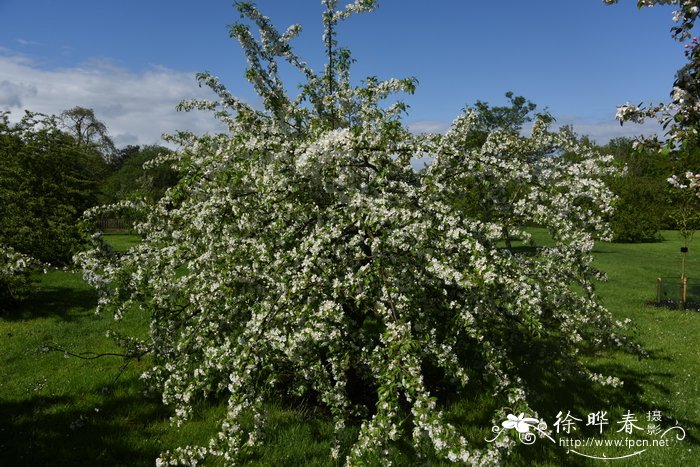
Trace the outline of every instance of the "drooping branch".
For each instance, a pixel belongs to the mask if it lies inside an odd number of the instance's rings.
[[[138,352],[126,352],[122,353],[110,352],[98,352],[88,351],[77,353],[72,352],[57,344],[47,344],[42,347],[42,351],[50,352],[50,351],[63,353],[64,355],[85,360],[94,360],[105,357],[120,357],[128,360],[135,359],[138,361],[150,352],[147,350],[142,350]]]

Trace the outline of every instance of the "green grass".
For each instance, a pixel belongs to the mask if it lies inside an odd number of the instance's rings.
[[[104,240],[108,243],[117,251],[122,252],[127,250],[131,247],[137,245],[139,242],[139,238],[137,235],[129,234],[118,233],[104,232],[103,235]]]
[[[77,273],[54,271],[38,276],[37,292],[26,302],[0,319],[0,465],[17,466],[71,465],[152,465],[160,450],[206,441],[216,430],[214,419],[225,409],[215,403],[202,405],[195,421],[178,430],[168,425],[169,409],[163,407],[156,395],[146,395],[138,376],[148,365],[148,360],[130,363],[122,372],[123,359],[114,356],[85,361],[51,349],[59,346],[71,352],[119,352],[104,333],[115,324],[111,317],[94,315],[97,297]],[[678,276],[680,267],[680,241],[674,232],[664,232],[665,241],[646,244],[597,244],[595,252],[596,265],[607,273],[610,280],[599,285],[599,294],[617,319],[631,318],[634,336],[650,353],[650,358],[641,360],[619,352],[586,356],[591,367],[625,379],[625,388],[614,390],[570,383],[542,368],[534,396],[539,415],[551,425],[559,409],[585,419],[588,412],[607,411],[611,424],[606,431],[606,440],[621,436],[614,425],[627,410],[637,413],[641,426],[646,427],[646,412],[656,410],[662,411],[664,428],[677,423],[688,432],[685,441],[673,441],[669,447],[656,447],[615,465],[697,465],[700,458],[700,313],[645,306],[645,302],[654,299],[656,276]],[[249,465],[333,465],[327,460],[332,438],[332,423],[309,407],[288,407],[281,404],[269,405],[269,426],[263,446],[251,459]],[[485,445],[483,438],[490,435],[490,414],[502,403],[486,396],[466,395],[452,406],[449,416],[475,444]],[[520,446],[506,465],[606,465],[613,462],[583,459],[546,440],[538,440],[533,446]],[[119,325],[124,331],[142,333],[147,325],[147,317],[132,313]],[[139,241],[135,236],[111,234],[105,237],[120,251]],[[691,277],[700,277],[700,256],[692,243],[687,270]],[[588,454],[614,456],[631,452],[626,449],[581,448]],[[421,462],[400,452],[395,459],[397,465],[415,465]],[[542,232],[535,231],[536,241],[547,241]]]
[[[634,400],[638,405],[624,408],[634,411],[660,410],[665,418],[665,426],[671,426],[675,421],[687,431],[686,439],[667,448],[652,448],[640,457],[640,465],[690,465],[697,465],[700,459],[700,312],[673,310],[643,305],[655,299],[655,282],[657,277],[679,277],[681,260],[680,248],[681,242],[676,232],[663,232],[665,241],[640,245],[630,244],[598,244],[595,251],[597,267],[608,274],[608,281],[600,285],[599,292],[605,304],[618,319],[632,319],[636,337],[650,354],[650,358],[641,360],[622,354],[609,355],[595,359],[595,366],[605,369],[619,369],[620,375],[628,380],[627,393],[634,394]],[[692,278],[700,278],[700,245],[691,244],[686,273]]]

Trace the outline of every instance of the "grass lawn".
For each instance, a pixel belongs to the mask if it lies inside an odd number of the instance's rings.
[[[169,410],[161,405],[158,396],[145,393],[138,376],[148,365],[147,359],[124,366],[120,357],[105,357],[92,360],[77,359],[54,349],[61,347],[71,352],[119,352],[104,333],[115,324],[110,317],[93,314],[97,297],[76,272],[54,271],[37,276],[37,292],[25,303],[0,319],[0,466],[53,465],[152,465],[160,450],[206,441],[216,428],[211,420],[224,409],[220,406],[203,404],[198,418],[178,431],[168,424]],[[600,390],[597,386],[573,385],[541,369],[544,376],[534,395],[539,415],[551,426],[559,411],[568,412],[582,420],[570,438],[586,439],[592,427],[585,427],[587,413],[606,411],[609,422],[603,438],[609,440],[628,438],[617,423],[628,410],[636,415],[638,426],[647,429],[649,411],[663,417],[657,424],[665,429],[677,424],[685,429],[686,439],[677,441],[668,433],[669,447],[561,447],[545,439],[530,446],[520,445],[506,465],[669,465],[700,465],[700,313],[645,306],[645,302],[654,298],[656,276],[678,276],[680,268],[680,241],[675,232],[664,232],[665,241],[646,244],[597,244],[594,261],[610,278],[599,286],[600,297],[618,319],[631,318],[636,339],[650,352],[650,358],[641,360],[619,352],[585,357],[592,367],[625,380],[624,388]],[[249,465],[332,465],[328,459],[332,436],[332,424],[312,408],[271,405],[265,444]],[[453,405],[449,415],[475,444],[485,445],[484,437],[491,435],[490,413],[501,404],[487,397],[466,395]],[[147,326],[147,317],[132,313],[119,326],[124,332],[143,333]],[[700,277],[700,254],[691,243],[688,267],[689,277]],[[107,237],[117,249],[124,249],[138,241],[134,236],[112,234]],[[573,452],[602,457],[622,456],[645,449],[643,453],[618,461],[588,459]],[[398,455],[397,465],[442,465]],[[639,432],[635,439],[659,438]]]

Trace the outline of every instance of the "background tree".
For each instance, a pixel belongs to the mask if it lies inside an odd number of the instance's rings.
[[[138,154],[141,149],[139,145],[127,145],[126,147],[120,148],[116,151],[115,156],[110,162],[110,166],[111,172],[115,172],[120,169],[124,162],[130,158]]]
[[[614,241],[623,242],[640,242],[658,240],[660,229],[672,227],[668,221],[669,201],[667,175],[672,172],[672,164],[667,155],[641,147],[635,147],[634,141],[626,138],[616,138],[599,149],[603,153],[612,154],[620,168],[624,170],[621,176],[608,178],[607,182],[618,198],[615,207],[615,212],[611,220]]]
[[[19,253],[28,255],[40,261],[56,265],[67,265],[80,242],[77,221],[84,211],[96,203],[99,183],[107,171],[106,163],[96,152],[76,144],[76,140],[60,130],[56,118],[28,112],[22,120],[14,125],[10,124],[5,113],[0,128],[0,216],[4,220],[0,225],[0,243],[11,247]]]
[[[94,150],[99,152],[105,160],[110,161],[115,157],[116,149],[112,140],[108,133],[106,125],[101,121],[97,119],[93,109],[77,106],[61,112],[59,119],[61,128],[68,134],[75,139],[77,147],[84,151],[89,150]]]
[[[538,114],[534,113],[538,105],[521,96],[514,96],[513,91],[508,91],[505,95],[511,105],[503,106],[492,106],[483,101],[477,100],[473,106],[469,106],[464,109],[465,112],[473,112],[475,116],[473,126],[470,130],[465,145],[469,147],[477,148],[481,147],[492,132],[499,131],[514,135],[519,135],[525,124],[532,121]]]
[[[23,174],[16,160],[15,154],[19,152],[22,145],[22,141],[17,131],[9,122],[8,113],[0,113],[0,215],[3,221],[0,225],[11,228],[17,225],[22,214],[17,204],[18,194],[15,190]],[[29,256],[23,255],[7,244],[7,240],[0,236],[0,312],[5,312],[10,305],[26,296],[30,290],[29,269],[33,261]]]
[[[154,203],[162,197],[167,189],[176,184],[178,175],[172,168],[164,164],[147,164],[154,161],[158,157],[173,153],[170,149],[160,146],[146,146],[142,148],[137,146],[130,146],[119,151],[119,160],[118,169],[106,178],[101,186],[101,201],[106,204],[126,200],[135,200],[142,199],[150,203]]]

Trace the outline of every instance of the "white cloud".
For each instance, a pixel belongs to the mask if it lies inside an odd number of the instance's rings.
[[[650,136],[655,134],[661,137],[665,133],[661,125],[654,121],[648,121],[643,124],[625,123],[622,127],[616,119],[612,118],[602,121],[589,121],[585,119],[570,116],[557,118],[556,125],[571,125],[576,133],[580,135],[587,135],[594,141],[599,144],[605,144],[612,139],[621,137],[634,138],[641,135]]]
[[[40,43],[35,41],[23,39],[24,38],[18,38],[17,37],[16,42],[23,46],[30,46],[41,45]]]
[[[407,126],[410,131],[416,134],[429,133],[438,133],[442,134],[447,132],[450,127],[451,123],[442,121],[430,120],[418,120],[411,122],[407,123]]]
[[[180,72],[157,66],[142,72],[133,72],[113,65],[106,61],[93,62],[80,67],[59,69],[43,69],[33,61],[21,55],[9,54],[7,50],[0,51],[0,77],[0,110],[11,110],[11,119],[19,120],[24,109],[47,114],[58,114],[64,110],[77,106],[92,108],[98,118],[105,123],[117,146],[129,144],[162,144],[161,135],[181,130],[187,130],[199,133],[223,131],[223,126],[208,112],[178,112],[174,109],[181,100],[195,98],[214,98],[212,91],[198,87],[193,72]]]
[[[163,144],[160,135],[186,129],[198,133],[223,131],[223,126],[208,112],[176,112],[175,107],[182,99],[215,97],[208,89],[199,88],[192,72],[176,71],[162,67],[153,67],[145,71],[137,72],[118,67],[107,61],[94,61],[75,68],[45,69],[31,59],[0,46],[0,110],[10,110],[12,120],[18,120],[25,109],[48,114],[58,114],[64,110],[77,106],[92,108],[100,120],[104,121],[117,146],[132,144]],[[596,120],[570,115],[557,117],[556,125],[572,125],[578,134],[587,135],[601,145],[613,138],[622,136],[633,137],[642,134],[664,134],[659,125],[652,123],[642,125],[626,124],[622,127],[613,118]],[[449,128],[450,122],[437,120],[415,120],[406,124],[413,133],[445,133]]]

